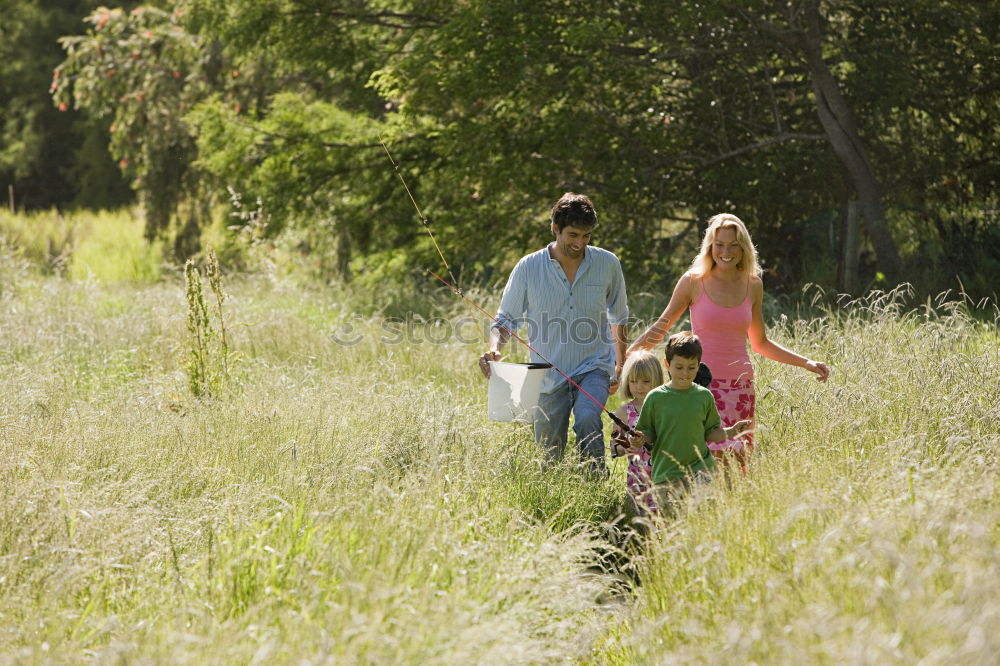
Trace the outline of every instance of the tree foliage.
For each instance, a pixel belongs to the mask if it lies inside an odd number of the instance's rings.
[[[57,40],[62,35],[78,31],[82,16],[99,3],[86,0],[56,0],[40,3],[23,0],[0,0],[0,60],[4,63],[0,71],[0,186],[6,199],[8,185],[13,187],[17,207],[40,208],[79,205],[101,207],[120,205],[130,199],[131,193],[108,155],[106,132],[81,114],[71,112],[61,113],[52,103],[49,93],[52,71],[64,57]]]
[[[416,266],[437,261],[379,143],[386,140],[436,234],[459,269],[484,279],[548,237],[544,211],[566,189],[592,194],[601,215],[598,243],[621,254],[629,274],[666,288],[689,258],[701,222],[714,212],[733,211],[749,222],[772,280],[832,282],[839,245],[839,213],[854,199],[865,214],[867,277],[907,278],[928,261],[987,289],[999,249],[997,210],[1000,6],[995,3],[909,0],[678,1],[455,0],[186,0],[173,12],[111,12],[106,24],[73,41],[63,72],[75,74],[76,103],[116,118],[112,146],[154,202],[195,172],[195,180],[261,200],[270,233],[295,229],[304,251],[333,252],[331,267],[346,275],[351,265],[375,264],[403,250]]]
[[[181,11],[168,12],[151,7],[138,7],[130,11],[101,7],[87,17],[86,22],[92,26],[85,35],[62,38],[67,59],[54,70],[52,86],[53,98],[60,108],[74,107],[87,110],[95,117],[109,123],[110,151],[142,196],[147,216],[147,235],[151,237],[164,230],[182,198],[198,201],[200,180],[194,162],[196,155],[194,141],[183,118],[188,108],[211,91],[221,75],[219,57],[201,39],[186,32],[178,21]]]
[[[776,4],[766,2],[576,3],[552,1],[478,5],[413,47],[379,76],[381,90],[405,97],[404,112],[438,118],[450,153],[534,156],[543,173],[497,174],[524,187],[546,182],[582,184],[612,208],[619,237],[633,239],[628,255],[654,263],[663,248],[628,223],[637,219],[649,225],[693,211],[701,219],[711,212],[730,209],[746,218],[765,247],[764,258],[798,278],[804,222],[824,210],[835,211],[848,199],[861,199],[880,267],[895,274],[898,252],[885,224],[885,208],[892,207],[898,219],[912,204],[904,175],[919,176],[911,165],[928,147],[947,148],[949,165],[939,164],[930,181],[976,166],[982,209],[989,210],[987,182],[996,182],[997,159],[981,152],[971,161],[959,144],[989,146],[994,136],[998,89],[990,60],[996,58],[997,8],[983,4],[939,7],[939,3],[799,2]],[[928,107],[928,101],[945,99],[979,113],[978,119],[944,127],[957,110]],[[903,43],[895,56],[892,41],[872,53],[867,40],[893,34]],[[977,83],[960,91],[953,80],[957,71],[971,72]],[[908,56],[916,43],[925,53],[915,66]],[[901,145],[896,136],[908,129],[912,143]],[[916,115],[931,120],[917,127],[909,120]],[[934,183],[917,177],[922,192]],[[905,37],[918,24],[924,34]]]

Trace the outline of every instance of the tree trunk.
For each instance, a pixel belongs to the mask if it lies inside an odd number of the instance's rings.
[[[352,257],[352,245],[350,235],[344,225],[339,225],[337,238],[336,261],[336,269],[339,276],[344,282],[350,282],[352,277],[350,267],[350,261]]]
[[[817,3],[810,3],[808,10],[809,29],[801,32],[801,44],[811,77],[811,83],[819,118],[833,150],[843,164],[857,193],[863,217],[881,270],[891,282],[898,276],[900,260],[897,248],[885,224],[885,216],[882,201],[882,189],[868,156],[867,151],[858,131],[852,112],[836,80],[822,56],[822,44],[819,26],[819,9]]]
[[[859,256],[860,244],[859,227],[860,207],[858,202],[853,200],[845,203],[842,218],[840,241],[840,251],[838,259],[838,268],[837,285],[840,292],[848,294],[855,294],[859,284]]]

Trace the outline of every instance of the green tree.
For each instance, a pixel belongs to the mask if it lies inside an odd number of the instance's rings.
[[[269,234],[292,227],[301,241],[300,249],[328,257],[324,264],[328,272],[350,277],[351,257],[368,257],[369,263],[393,262],[392,251],[404,247],[416,257],[431,256],[412,208],[399,188],[379,140],[381,134],[410,170],[416,162],[423,177],[412,179],[421,199],[444,155],[433,149],[434,134],[399,125],[393,103],[369,86],[370,75],[404,47],[414,31],[429,30],[442,22],[437,18],[395,11],[390,3],[323,2],[263,0],[220,3],[190,1],[186,18],[191,29],[225,44],[225,55],[241,70],[267,67],[275,94],[264,96],[238,122],[232,109],[217,98],[204,101],[188,118],[197,129],[202,166],[247,200],[262,199]]]
[[[872,143],[872,159],[884,182],[887,204],[896,220],[895,236],[911,248],[912,265],[921,267],[919,273],[940,275],[949,280],[957,275],[978,293],[990,293],[1000,272],[1000,223],[997,212],[1000,195],[1000,162],[995,146],[1000,144],[1000,15],[998,3],[921,1],[847,5],[840,16],[837,39],[845,61],[865,64],[844,70],[843,83],[867,132],[879,139]]]
[[[67,58],[54,71],[52,87],[53,98],[59,107],[84,109],[93,117],[109,123],[111,153],[139,192],[146,210],[148,238],[164,231],[182,199],[196,200],[201,179],[192,165],[196,156],[194,142],[183,120],[183,114],[193,101],[205,95],[211,84],[213,53],[197,37],[185,32],[178,21],[179,11],[168,12],[152,7],[137,7],[130,11],[101,7],[85,19],[92,26],[85,35],[65,37],[61,40]],[[193,209],[188,214],[196,229],[199,210]]]
[[[996,34],[1000,17],[995,3],[921,2],[825,2],[804,0],[790,3],[729,3],[729,9],[744,22],[743,40],[772,41],[779,52],[804,68],[827,144],[839,160],[853,196],[859,200],[869,235],[881,268],[898,279],[900,262],[896,243],[886,223],[886,207],[905,208],[914,205],[914,183],[922,192],[954,170],[969,174],[971,181],[981,181],[985,171],[996,178],[996,160],[982,150],[996,136],[981,108],[998,108],[998,73],[988,64],[997,59]],[[971,161],[963,144],[969,144],[977,154]],[[927,164],[932,164],[933,176],[928,180]]]
[[[130,201],[131,193],[108,154],[106,131],[68,108],[62,114],[52,103],[49,90],[53,70],[63,58],[57,39],[61,36],[78,30],[83,16],[97,5],[97,1],[75,0],[56,0],[40,3],[23,0],[0,0],[0,59],[5,64],[0,70],[0,186],[6,199],[8,185],[13,185],[17,206],[32,208],[81,205],[107,208]]]
[[[403,113],[437,120],[438,144],[451,156],[501,155],[519,167],[527,163],[540,168],[489,169],[503,180],[538,190],[546,181],[586,187],[610,203],[616,227],[627,238],[649,238],[628,225],[630,218],[652,222],[727,209],[747,217],[764,245],[767,260],[795,268],[802,247],[804,220],[824,210],[836,210],[847,199],[859,199],[880,270],[899,279],[899,243],[885,219],[889,207],[899,221],[913,204],[911,183],[931,184],[949,173],[962,172],[980,202],[979,220],[990,213],[988,183],[996,179],[995,134],[998,11],[996,3],[799,1],[786,3],[713,1],[664,3],[607,1],[582,4],[550,0],[539,2],[468,3],[452,8],[447,24],[415,41],[377,76],[380,91],[403,100]],[[934,151],[944,151],[931,176],[914,162]],[[645,247],[629,247],[629,255],[653,261],[660,247],[647,241]],[[920,202],[924,209],[947,205],[948,197]],[[976,229],[974,222],[956,221],[962,229]],[[973,159],[962,146],[974,147]]]
[[[565,189],[594,194],[602,215],[600,244],[622,253],[629,273],[669,284],[690,254],[699,221],[720,210],[732,210],[750,222],[773,277],[815,277],[814,258],[835,255],[832,221],[848,200],[860,201],[875,259],[871,268],[900,278],[900,259],[922,261],[913,222],[934,233],[941,258],[962,241],[992,239],[991,184],[996,182],[997,39],[996,3],[846,0],[656,2],[612,0],[400,1],[308,0],[188,0],[183,22],[202,44],[225,44],[221,56],[241,72],[265,72],[266,84],[239,110],[219,92],[201,97],[184,121],[198,130],[198,166],[246,197],[261,197],[271,233],[290,226],[304,232],[304,250],[325,242],[337,248],[336,266],[346,274],[350,256],[387,257],[402,247],[420,266],[436,261],[378,143],[379,135],[388,140],[418,200],[457,266],[484,278],[547,237],[544,208]],[[981,253],[968,256],[973,265],[987,261]]]

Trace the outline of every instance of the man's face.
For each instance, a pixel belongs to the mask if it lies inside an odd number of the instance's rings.
[[[594,228],[583,228],[566,225],[560,232],[557,226],[553,222],[551,228],[554,235],[557,248],[563,255],[571,259],[580,259],[583,255],[586,247],[590,242]]]

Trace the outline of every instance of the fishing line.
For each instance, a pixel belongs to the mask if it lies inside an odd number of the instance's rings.
[[[411,191],[401,173],[398,166],[380,135],[378,139],[384,150],[396,174],[403,186],[410,200],[413,205],[424,228],[427,232],[430,238],[453,282],[457,284],[457,280],[452,272],[448,263],[430,228],[429,223],[421,211]],[[454,289],[461,296],[461,292]]]
[[[635,430],[608,409],[599,401],[558,367],[535,349],[523,338],[500,323],[498,319],[470,299],[456,286],[457,281],[440,247],[437,242],[426,218],[421,211],[411,191],[401,173],[387,146],[379,135],[378,139],[389,159],[397,176],[402,184],[424,228],[430,237],[452,281],[451,283],[429,269],[427,271],[459,297],[478,311],[509,332],[510,336],[514,338],[555,370],[573,386],[600,408],[612,421],[629,434],[636,434]]]

